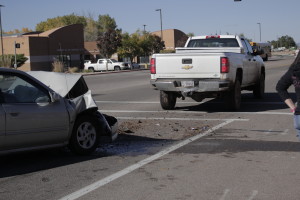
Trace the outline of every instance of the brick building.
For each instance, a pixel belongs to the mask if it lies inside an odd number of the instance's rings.
[[[79,24],[75,24],[54,29],[44,32],[38,32],[19,35],[3,36],[3,54],[14,54],[15,50],[15,42],[16,43],[20,44],[20,48],[16,49],[16,54],[24,54],[28,59],[25,64],[18,69],[25,71],[33,71],[37,70],[50,71],[52,70],[52,64],[55,60],[59,60],[64,62],[66,67],[83,67],[84,48],[84,44],[83,25]],[[0,54],[2,54],[1,49],[0,47]]]

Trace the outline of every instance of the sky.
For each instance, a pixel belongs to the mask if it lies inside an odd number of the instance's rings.
[[[133,33],[138,30],[145,30],[151,32],[160,31],[160,13],[155,9],[161,9],[162,13],[162,23],[163,29],[178,29],[187,34],[192,33],[196,35],[235,34],[243,34],[248,38],[258,42],[260,41],[260,33],[262,42],[270,41],[286,35],[293,37],[296,43],[300,43],[300,28],[298,19],[300,8],[300,0],[243,0],[240,2],[234,2],[234,0],[152,0],[148,1],[142,0],[41,0],[0,0],[0,4],[5,6],[1,8],[1,12],[2,30],[9,31],[25,27],[34,30],[37,24],[50,18],[72,14],[83,16],[92,16],[96,20],[98,16],[107,14],[111,17],[115,19],[117,26],[124,32]]]

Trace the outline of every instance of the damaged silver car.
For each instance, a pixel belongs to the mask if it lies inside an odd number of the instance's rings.
[[[99,145],[101,141],[112,141],[116,139],[117,135],[117,127],[118,123],[116,118],[100,113],[96,104],[92,97],[91,93],[81,75],[50,72],[41,72],[34,71],[26,73],[18,70],[0,68],[0,154],[14,152],[64,146],[67,146],[76,154],[84,155],[92,153]]]

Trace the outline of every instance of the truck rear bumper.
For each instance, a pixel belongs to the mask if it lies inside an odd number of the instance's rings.
[[[153,80],[153,79],[149,82],[159,90],[166,91],[170,91],[185,92],[188,90],[195,92],[212,92],[225,91],[229,90],[232,84],[230,81],[226,80],[205,79],[191,80],[185,80],[187,79],[179,80]]]

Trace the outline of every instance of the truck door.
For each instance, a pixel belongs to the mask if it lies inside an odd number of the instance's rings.
[[[98,69],[96,70],[101,71],[105,71],[106,69],[106,64],[105,60],[101,59],[99,59],[98,62]]]
[[[244,83],[247,84],[253,83],[257,76],[256,73],[256,69],[257,69],[256,65],[256,61],[255,56],[252,55],[253,52],[251,47],[247,40],[242,39],[242,41],[244,48],[245,52],[245,56],[243,60],[243,65],[245,72],[246,76],[243,77]]]
[[[257,80],[259,76],[259,71],[257,59],[257,58],[258,57],[253,55],[253,50],[250,44],[246,39],[245,42],[248,49],[249,55],[249,57],[251,60],[249,64],[250,64],[248,73],[249,83],[255,83]]]

